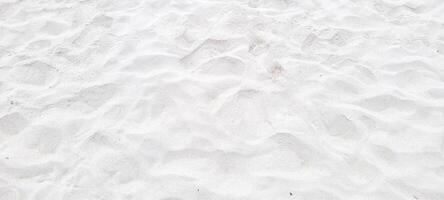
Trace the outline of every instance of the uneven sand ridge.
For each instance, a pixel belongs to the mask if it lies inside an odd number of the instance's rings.
[[[444,200],[444,1],[436,0],[138,0],[0,0],[0,200],[252,200]]]

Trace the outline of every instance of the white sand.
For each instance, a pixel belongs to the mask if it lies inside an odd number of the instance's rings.
[[[292,200],[444,200],[444,1],[437,0],[77,0],[0,0],[0,200]]]

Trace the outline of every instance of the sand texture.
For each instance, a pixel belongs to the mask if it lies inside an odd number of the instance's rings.
[[[0,200],[444,200],[444,1],[440,0],[0,0]]]

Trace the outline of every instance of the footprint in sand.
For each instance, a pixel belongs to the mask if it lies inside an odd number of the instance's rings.
[[[16,112],[14,113],[8,114],[1,117],[0,118],[0,135],[13,135],[17,134],[23,130],[24,129],[25,129],[29,122],[28,121],[22,114]]]
[[[60,22],[54,21],[47,21],[40,30],[42,32],[51,35],[59,35],[66,31],[68,27],[68,25]]]
[[[48,64],[40,61],[35,61],[30,63],[14,66],[9,73],[10,78],[14,81],[20,84],[30,85],[37,86],[46,86],[55,83],[58,78],[59,74],[55,68]]]
[[[49,153],[54,153],[57,149],[59,146],[62,140],[62,135],[61,131],[50,127],[42,126],[34,126],[24,131],[25,137],[24,138],[25,147],[36,150],[40,153],[48,154]]]
[[[323,117],[323,122],[326,130],[328,134],[335,137],[339,137],[345,139],[359,139],[361,136],[356,126],[354,121],[349,117],[343,114],[329,113],[325,113]]]
[[[0,190],[0,200],[18,200],[23,199],[23,194],[21,192],[14,188],[10,187],[1,187]]]
[[[100,173],[108,178],[113,179],[120,183],[124,183],[129,182],[140,177],[140,172],[141,172],[138,168],[139,165],[134,157],[126,155],[120,154],[111,153],[101,156],[97,161],[97,165],[100,169]]]
[[[220,76],[225,75],[233,75],[237,76],[242,75],[245,69],[245,65],[243,61],[240,59],[233,57],[228,56],[225,56],[221,57],[212,59],[205,63],[200,66],[198,70],[201,73],[216,75]]]
[[[40,51],[45,49],[51,46],[52,43],[51,40],[41,39],[43,40],[37,40],[29,43],[26,48],[29,51]]]

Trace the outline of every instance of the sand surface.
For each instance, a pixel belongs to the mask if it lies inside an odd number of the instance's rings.
[[[444,200],[444,1],[438,0],[0,0],[0,200]]]

